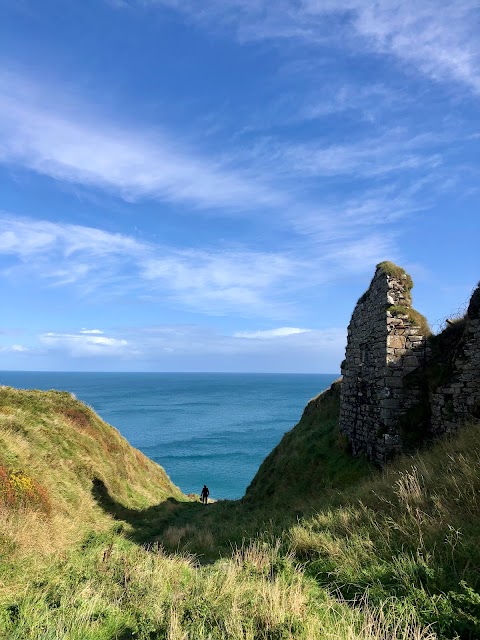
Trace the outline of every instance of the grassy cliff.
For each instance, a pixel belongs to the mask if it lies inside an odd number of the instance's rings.
[[[66,548],[78,540],[89,530],[102,530],[111,525],[114,505],[118,503],[135,513],[170,498],[183,499],[182,493],[170,480],[163,469],[134,448],[113,428],[100,419],[94,411],[68,393],[18,390],[3,386],[0,390],[0,507],[2,514],[0,521],[0,539],[4,547],[15,553],[30,553],[41,554]]]

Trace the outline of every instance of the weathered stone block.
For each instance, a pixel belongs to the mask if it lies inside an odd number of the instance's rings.
[[[406,343],[405,338],[404,336],[396,335],[390,335],[387,339],[387,347],[397,349],[404,349]]]

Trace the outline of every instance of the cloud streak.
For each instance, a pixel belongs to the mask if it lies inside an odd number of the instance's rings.
[[[234,333],[234,337],[254,339],[271,339],[282,338],[309,332],[312,330],[293,327],[280,327],[275,329],[251,331],[242,331]]]
[[[346,338],[346,329],[335,327],[324,329],[301,329],[285,334],[284,328],[225,334],[214,327],[204,328],[193,326],[158,326],[135,331],[131,336],[126,328],[123,334],[131,342],[135,344],[139,359],[167,370],[181,370],[187,360],[196,364],[189,366],[190,370],[209,371],[227,370],[252,371],[320,371],[329,372],[338,370],[338,363],[342,360]],[[250,333],[248,337],[241,333]]]
[[[318,372],[336,372],[343,354],[346,336],[346,329],[334,327],[326,329],[298,329],[291,327],[256,331],[234,334],[225,333],[214,326],[206,327],[183,325],[163,325],[133,329],[126,327],[101,331],[101,335],[84,334],[80,331],[46,331],[33,338],[31,346],[14,345],[0,347],[1,351],[12,367],[23,366],[25,356],[29,357],[30,365],[41,368],[52,361],[64,369],[107,370],[128,364],[128,370],[149,371],[233,371]]]

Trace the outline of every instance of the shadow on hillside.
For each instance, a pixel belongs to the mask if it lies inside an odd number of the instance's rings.
[[[195,513],[200,513],[206,507],[198,502],[182,502],[170,497],[165,501],[142,510],[129,508],[116,501],[110,494],[104,482],[98,478],[94,478],[92,484],[92,495],[101,508],[116,519],[130,524],[133,530],[128,537],[138,543],[143,544],[150,542],[154,539],[167,527],[172,525],[181,515],[185,517],[188,513],[191,518],[195,517]],[[212,504],[210,508],[216,506]]]
[[[128,523],[132,529],[124,533],[128,538],[140,545],[159,543],[169,552],[182,551],[196,555],[202,564],[213,562],[222,557],[230,557],[234,548],[240,547],[261,535],[266,535],[270,539],[279,536],[286,529],[298,522],[298,518],[314,512],[314,507],[308,509],[306,504],[302,510],[284,508],[279,511],[278,506],[270,505],[262,507],[256,506],[249,500],[222,500],[205,506],[198,502],[184,502],[169,498],[163,502],[143,510],[131,509],[116,501],[110,494],[102,479],[94,478],[92,485],[92,495],[101,508],[116,520]]]

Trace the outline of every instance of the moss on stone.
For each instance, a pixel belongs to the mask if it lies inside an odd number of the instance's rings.
[[[420,328],[422,335],[428,336],[432,333],[427,320],[421,313],[410,307],[393,305],[387,307],[387,312],[390,312],[392,316],[396,317],[404,315],[416,326]]]

